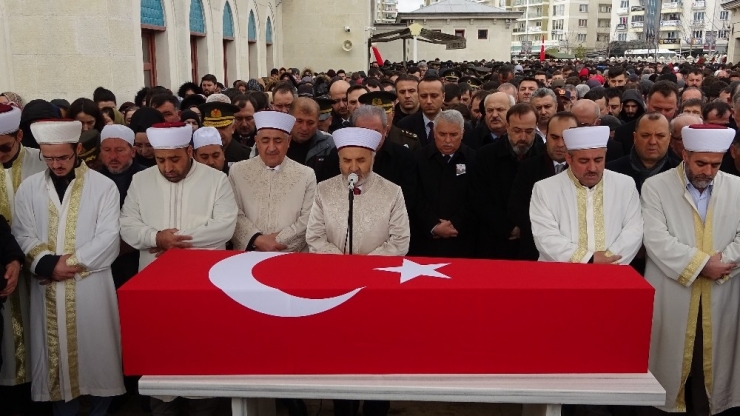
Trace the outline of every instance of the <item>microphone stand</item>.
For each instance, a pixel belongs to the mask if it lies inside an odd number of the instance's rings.
[[[353,253],[352,245],[353,239],[353,209],[354,193],[354,189],[350,188],[348,196],[349,205],[348,216],[348,240],[349,254],[352,255]]]

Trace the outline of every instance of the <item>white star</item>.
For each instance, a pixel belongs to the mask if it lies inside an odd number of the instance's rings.
[[[401,283],[404,283],[417,277],[422,276],[435,277],[439,278],[450,279],[450,277],[439,272],[436,269],[440,268],[449,264],[450,263],[429,264],[425,265],[419,264],[404,258],[402,266],[397,267],[377,268],[373,270],[400,273],[401,275]]]

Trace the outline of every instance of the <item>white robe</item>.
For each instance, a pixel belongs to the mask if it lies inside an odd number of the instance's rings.
[[[597,185],[590,189],[581,185],[568,168],[565,172],[537,182],[534,187],[530,204],[530,216],[535,244],[540,254],[539,261],[587,263],[596,251],[606,251],[608,255],[615,254],[623,256],[617,263],[627,265],[632,261],[642,245],[643,227],[639,196],[632,178],[609,170],[604,170],[602,179]]]
[[[362,187],[362,193],[354,197],[353,226],[353,254],[374,255],[403,256],[407,254],[410,240],[409,220],[403,196],[400,187],[372,172]],[[350,251],[346,248],[348,224],[348,186],[341,174],[318,184],[316,198],[309,218],[306,239],[311,253],[345,254]]]
[[[647,179],[642,189],[642,204],[645,223],[645,244],[647,255],[645,278],[656,289],[651,341],[650,370],[667,392],[666,411],[685,411],[684,385],[690,369],[700,302],[702,307],[704,348],[704,374],[712,415],[733,407],[740,406],[740,283],[737,278],[740,268],[734,269],[730,275],[715,281],[699,275],[712,253],[721,252],[723,262],[740,262],[740,178],[719,171],[715,178],[704,223],[701,219],[692,198],[686,188],[683,163],[678,167]]]
[[[224,249],[227,242],[232,238],[236,224],[237,208],[232,189],[225,174],[206,165],[191,161],[192,167],[184,179],[176,183],[169,182],[160,172],[156,165],[134,175],[121,212],[121,238],[133,248],[140,250],[139,271],[156,259],[155,255],[150,253],[148,249],[156,247],[156,235],[159,231],[172,228],[179,229],[178,234],[192,236],[191,247],[202,249]]]
[[[29,324],[29,299],[30,281],[28,275],[24,269],[19,276],[18,284],[15,291],[8,297],[1,312],[5,323],[0,351],[3,359],[3,364],[0,370],[0,385],[9,386],[26,383],[31,381],[29,353],[30,341]],[[0,169],[0,215],[4,216],[8,222],[12,223],[15,195],[22,181],[32,175],[45,170],[47,165],[40,158],[38,149],[23,147],[21,144],[18,156],[9,169]]]
[[[72,254],[66,264],[82,266],[84,271],[71,279],[42,286],[35,278],[31,285],[31,338],[32,396],[35,401],[71,400],[81,395],[114,396],[124,393],[121,359],[120,332],[117,299],[110,267],[119,253],[119,192],[112,181],[82,164],[76,171],[76,177],[67,188],[61,204],[48,171],[33,175],[23,182],[17,193],[12,231],[30,262],[30,272],[35,273],[39,260],[47,255]]]
[[[305,236],[308,219],[315,196],[316,188],[316,178],[313,170],[288,158],[276,169],[269,169],[258,156],[251,159],[235,163],[230,169],[229,180],[232,186],[238,208],[238,214],[235,232],[232,241],[236,250],[244,251],[251,238],[257,233],[268,234],[277,233],[276,241],[287,246],[285,252],[294,252],[307,251]]]

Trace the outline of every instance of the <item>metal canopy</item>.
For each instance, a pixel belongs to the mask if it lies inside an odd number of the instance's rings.
[[[389,42],[397,40],[416,39],[425,42],[435,44],[442,44],[447,46],[447,49],[462,49],[466,48],[466,38],[434,31],[423,28],[420,24],[415,23],[406,28],[375,34],[370,39],[371,42]]]

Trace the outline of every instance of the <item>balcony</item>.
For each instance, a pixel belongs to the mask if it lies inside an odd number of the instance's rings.
[[[631,22],[630,25],[630,30],[638,33],[643,32],[644,26],[644,22]]]
[[[692,6],[692,10],[700,10],[705,9],[706,6],[705,1],[694,1]]]
[[[665,38],[663,39],[659,39],[659,43],[662,44],[670,45],[675,44],[680,44],[680,39],[678,38]]]
[[[541,13],[529,13],[526,15],[528,19],[541,19],[543,16],[543,14]]]
[[[397,5],[398,1],[399,0],[382,0],[382,3],[386,5]]]
[[[543,28],[539,26],[535,26],[533,27],[529,27],[529,33],[534,33],[532,34],[541,33],[543,30]]]
[[[617,15],[625,15],[629,14],[629,9],[627,8],[617,8],[616,11]]]
[[[553,29],[552,32],[553,35],[557,35],[565,33],[563,29]]]
[[[673,30],[677,27],[680,26],[680,20],[661,20],[660,23],[660,30]]]
[[[699,28],[703,28],[705,25],[705,21],[703,20],[694,20],[691,22],[691,26],[694,27]]]
[[[597,27],[597,33],[608,34],[611,32],[610,27],[603,27],[599,26],[601,27]]]
[[[626,24],[617,24],[616,26],[616,30],[618,31],[622,31],[626,30]]]
[[[666,2],[668,3],[663,3],[661,7],[661,12],[679,11],[682,10],[682,3],[678,2]]]

